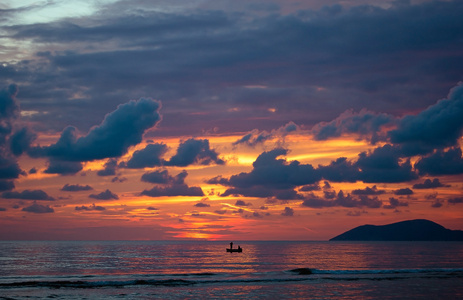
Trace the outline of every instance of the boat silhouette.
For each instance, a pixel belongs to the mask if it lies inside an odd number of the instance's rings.
[[[226,252],[231,252],[229,253],[236,252],[241,253],[242,251],[242,249],[239,245],[238,248],[234,249],[233,246],[233,242],[230,243],[230,248],[226,248]]]

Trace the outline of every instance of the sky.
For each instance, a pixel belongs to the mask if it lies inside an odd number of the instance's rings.
[[[158,1],[97,0],[7,1],[0,3],[0,240],[326,240],[362,224],[382,225],[410,219],[428,219],[454,230],[463,230],[463,17],[463,1],[290,0]]]

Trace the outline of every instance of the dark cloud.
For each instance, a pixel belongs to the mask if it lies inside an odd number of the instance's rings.
[[[3,191],[7,191],[11,190],[15,188],[14,182],[11,180],[0,180],[0,192]]]
[[[76,128],[70,126],[64,129],[58,142],[46,147],[36,147],[30,150],[30,154],[34,156],[45,156],[65,161],[87,161],[99,159],[118,157],[126,153],[129,147],[141,143],[144,132],[154,126],[160,121],[161,117],[158,111],[160,108],[161,104],[153,99],[142,98],[137,101],[133,100],[127,103],[119,105],[116,110],[106,115],[103,121],[100,125],[93,127],[86,136],[77,138]]]
[[[7,87],[0,90],[0,119],[5,120],[10,120],[18,117],[19,111],[19,105],[16,100],[16,97],[18,93],[18,85],[12,84]],[[6,122],[2,122],[1,127],[1,135],[8,131],[11,132],[11,125]]]
[[[352,110],[348,110],[332,121],[320,123],[314,126],[311,131],[314,135],[314,140],[325,140],[329,138],[341,136],[343,134],[348,134],[355,133],[369,140],[373,143],[375,143],[381,140],[385,140],[385,137],[379,134],[382,128],[382,126],[394,123],[395,119],[393,116],[386,114],[377,114],[364,109],[357,113]]]
[[[218,154],[212,149],[210,149],[209,140],[205,139],[201,139],[197,140],[192,138],[185,141],[181,142],[177,149],[177,153],[169,159],[170,160],[165,164],[171,166],[187,166],[192,164],[196,164],[207,165],[214,163],[220,165],[225,163],[222,159],[218,158]]]
[[[384,205],[383,208],[388,209],[396,209],[398,207],[406,207],[408,206],[408,202],[400,201],[400,200],[393,197],[392,197],[390,198],[389,199],[389,203],[388,205]]]
[[[324,190],[323,192],[325,199],[332,199],[336,198],[336,191],[332,190]]]
[[[289,207],[285,207],[284,211],[280,214],[283,216],[287,216],[290,217],[294,216],[294,209],[293,209]]]
[[[394,183],[411,181],[419,177],[414,171],[409,160],[402,161],[402,155],[400,147],[397,147],[387,144],[377,148],[369,152],[363,152],[358,155],[358,160],[354,162],[350,161],[343,157],[337,159],[326,166],[319,166],[317,170],[324,179],[334,182],[351,182],[362,181],[366,183]]]
[[[53,158],[50,158],[49,161],[48,167],[44,172],[44,173],[55,174],[68,175],[72,175],[77,173],[83,169],[82,163],[80,162],[69,161],[65,161]]]
[[[27,109],[41,111],[32,119],[42,120],[52,115],[58,116],[47,125],[58,131],[67,119],[81,129],[84,123],[96,124],[106,107],[118,104],[117,96],[132,97],[142,91],[148,95],[153,95],[169,104],[168,116],[177,116],[171,120],[166,118],[164,133],[198,133],[201,129],[217,126],[225,131],[246,132],[251,128],[270,129],[285,119],[309,126],[334,118],[347,109],[377,111],[398,114],[403,110],[416,111],[425,107],[461,78],[462,63],[459,55],[462,45],[460,34],[463,25],[460,17],[463,8],[459,1],[429,1],[415,5],[405,5],[383,8],[368,6],[345,8],[340,6],[290,13],[257,14],[250,10],[239,14],[220,11],[190,10],[186,13],[174,12],[164,13],[142,8],[120,9],[120,1],[93,16],[51,23],[5,26],[6,36],[17,41],[27,41],[40,48],[41,44],[57,43],[63,51],[37,53],[37,61],[32,59],[3,67],[4,77],[27,83],[27,97],[34,100],[27,103]],[[85,95],[72,101],[61,101],[75,96],[79,92]],[[243,109],[238,114],[228,110],[236,107]],[[204,112],[204,106],[210,107],[214,112]],[[85,110],[89,121],[80,117]],[[216,100],[227,107],[220,110]],[[268,108],[274,108],[278,115],[269,112]],[[45,104],[50,115],[43,113]]]
[[[170,176],[166,170],[160,170],[152,172],[143,174],[142,181],[158,184],[161,186],[155,186],[149,190],[144,190],[140,195],[145,195],[153,197],[170,196],[205,196],[201,188],[202,187],[189,187],[184,181],[188,174],[185,170],[181,172],[174,177]]]
[[[260,131],[255,129],[245,135],[233,143],[231,144],[235,146],[237,145],[244,144],[250,147],[255,147],[256,145],[263,144],[264,142],[273,138],[281,138],[279,139],[285,138],[289,133],[297,131],[301,129],[294,122],[290,122],[285,125],[277,129],[270,132],[265,131]]]
[[[413,188],[416,189],[431,189],[441,187],[450,187],[450,185],[446,185],[440,182],[438,178],[435,178],[431,181],[430,179],[426,179],[423,183],[418,183],[413,185]]]
[[[93,190],[93,188],[91,186],[87,185],[83,186],[85,185],[75,184],[76,185],[65,184],[61,189],[61,191],[69,191],[73,192],[80,191],[84,191]]]
[[[348,161],[346,157],[341,157],[332,162],[326,166],[319,166],[318,169],[322,177],[330,181],[335,182],[356,182],[360,178],[358,167],[354,166],[356,165],[350,161]]]
[[[167,170],[154,170],[156,171],[145,173],[143,174],[141,178],[142,181],[156,184],[183,184],[185,179],[187,175],[187,173],[185,170],[173,177],[169,174]]]
[[[394,183],[411,181],[418,177],[416,173],[413,170],[409,159],[402,163],[401,162],[401,158],[400,149],[388,144],[385,145],[377,148],[371,153],[363,152],[359,154],[359,157],[355,165],[360,169],[360,180],[371,183],[378,182]]]
[[[320,183],[315,183],[313,184],[305,185],[300,188],[299,191],[303,192],[314,191],[321,190],[321,188],[319,184]]]
[[[98,171],[97,174],[99,176],[113,176],[116,174],[117,164],[117,159],[109,159],[106,163],[105,162],[104,169]]]
[[[102,211],[106,210],[106,208],[101,206],[97,206],[94,204],[90,205],[92,206],[76,206],[75,209],[77,211]]]
[[[237,188],[248,188],[256,186],[273,189],[291,189],[297,186],[309,184],[312,184],[319,181],[320,177],[312,166],[308,164],[301,164],[297,161],[292,161],[288,163],[285,159],[276,159],[280,156],[287,154],[287,149],[278,148],[270,151],[261,153],[257,158],[253,164],[253,170],[249,173],[239,173],[241,174],[231,176],[226,182],[226,184]]]
[[[351,195],[350,194],[344,195],[344,193],[341,189],[338,194],[336,199],[334,200],[337,206],[350,207],[360,207],[377,208],[381,207],[382,203],[383,202],[376,197],[372,198],[371,198],[365,195],[360,195],[358,200]]]
[[[3,211],[7,211],[7,209],[3,207],[0,207],[0,211],[3,212]]]
[[[232,195],[232,196],[236,196],[253,197],[265,198],[274,196],[276,192],[274,189],[269,189],[262,186],[251,186],[253,187],[239,188],[229,188],[219,196],[226,197]]]
[[[436,199],[431,205],[431,207],[435,208],[439,208],[443,206],[442,200]]]
[[[246,201],[241,200],[237,200],[235,204],[237,206],[248,206],[251,204],[249,203],[244,202]]]
[[[147,207],[147,210],[153,210],[151,211],[157,210],[159,209],[149,206],[151,207]]]
[[[437,151],[429,156],[420,159],[415,165],[415,169],[417,169],[422,176],[426,174],[435,176],[440,175],[448,175],[463,174],[463,163],[462,152],[461,148],[457,147],[458,148],[452,148],[445,151]]]
[[[19,117],[19,104],[16,99],[18,91],[17,85],[12,84],[7,87],[0,90],[0,186],[0,190],[9,190],[13,188],[14,184],[12,180],[18,178],[20,174],[25,174],[18,165],[16,156],[20,155],[24,148],[28,146],[28,132],[25,128],[15,132],[14,130],[15,124]]]
[[[357,189],[352,191],[352,194],[357,195],[380,195],[385,193],[385,191],[383,190],[378,190],[375,184],[373,187],[367,187],[364,189]]]
[[[100,200],[110,200],[112,199],[117,200],[119,199],[118,195],[113,193],[108,189],[107,190],[98,194],[91,194],[90,193],[89,198],[92,198]]]
[[[210,204],[208,204],[203,202],[199,202],[197,203],[193,206],[198,207],[202,207],[202,208],[206,207],[210,207]]]
[[[412,190],[408,188],[400,188],[402,189],[398,189],[394,191],[394,194],[397,195],[402,195],[402,196],[406,195],[410,195],[414,194],[413,190]]]
[[[458,204],[463,203],[463,197],[454,197],[456,198],[452,198],[448,199],[448,203],[451,204]]]
[[[149,190],[145,190],[140,194],[152,197],[171,196],[205,196],[201,188],[202,187],[194,187],[196,186],[190,187],[185,184],[173,184],[175,185],[164,187],[154,187]]]
[[[112,177],[111,182],[115,183],[113,182],[123,182],[129,180],[125,177],[119,177],[117,176],[113,178]]]
[[[34,200],[39,200],[54,201],[55,199],[42,190],[28,190],[26,189],[21,192],[17,192],[13,191],[1,193],[3,198],[13,199]]]
[[[54,213],[54,209],[47,205],[46,206],[35,203],[31,205],[22,209],[22,211],[34,213],[40,214],[45,213]]]
[[[362,207],[371,208],[378,208],[382,206],[382,201],[375,197],[371,198],[366,195],[362,195],[355,197],[350,194],[345,195],[342,190],[337,193],[334,198],[321,198],[313,194],[306,197],[302,203],[302,206],[310,207],[315,208],[334,207],[338,206],[350,208],[364,208]]]
[[[320,208],[331,207],[336,205],[334,201],[330,200],[326,200],[317,196],[313,194],[311,194],[302,202],[302,206],[304,206],[314,208]]]
[[[15,155],[18,156],[22,154],[29,149],[31,144],[36,138],[37,137],[35,133],[31,132],[28,128],[25,127],[17,131],[12,134],[9,140],[11,152]]]
[[[128,168],[142,168],[160,166],[163,164],[162,156],[164,155],[167,150],[167,146],[164,144],[154,143],[156,144],[148,144],[144,149],[135,151],[130,159],[124,166]]]
[[[370,152],[361,152],[356,162],[350,161],[343,157],[336,160],[325,166],[319,165],[317,169],[313,168],[311,164],[302,164],[297,161],[288,162],[284,159],[278,159],[278,157],[287,154],[287,150],[279,148],[261,153],[253,164],[252,172],[233,175],[228,179],[218,176],[206,181],[211,184],[219,184],[230,187],[220,196],[239,195],[253,197],[269,197],[274,196],[282,200],[290,200],[301,199],[305,198],[294,190],[297,186],[310,185],[300,190],[310,189],[323,178],[335,182],[355,182],[359,180],[369,183],[378,182],[385,182],[390,183],[411,181],[418,177],[412,168],[410,160],[401,163],[400,149],[387,144]],[[359,195],[363,194],[378,195],[384,192],[371,188],[367,188],[363,191],[356,189],[354,193]],[[326,182],[324,186],[328,187],[330,183]],[[327,195],[331,192],[327,191]]]
[[[260,132],[256,129],[254,129],[254,130],[245,135],[233,143],[233,145],[236,145],[245,144],[251,147],[264,143],[267,139],[273,138],[271,134],[265,131]]]
[[[461,84],[452,89],[447,98],[440,101],[424,110],[417,115],[408,115],[402,118],[399,123],[398,128],[389,132],[390,137],[392,142],[396,144],[417,144],[423,147],[429,146],[433,148],[437,147],[441,148],[456,145],[463,132],[463,84]]]

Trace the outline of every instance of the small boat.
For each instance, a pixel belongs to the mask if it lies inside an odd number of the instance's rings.
[[[242,252],[242,248],[233,249],[227,248],[226,247],[226,251],[231,253],[232,252],[237,252],[241,253]]]

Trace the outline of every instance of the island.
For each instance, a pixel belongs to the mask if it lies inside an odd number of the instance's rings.
[[[463,230],[451,230],[431,221],[423,219],[417,219],[415,220],[409,220],[380,226],[372,225],[362,225],[345,232],[329,240],[331,241],[463,241]]]

